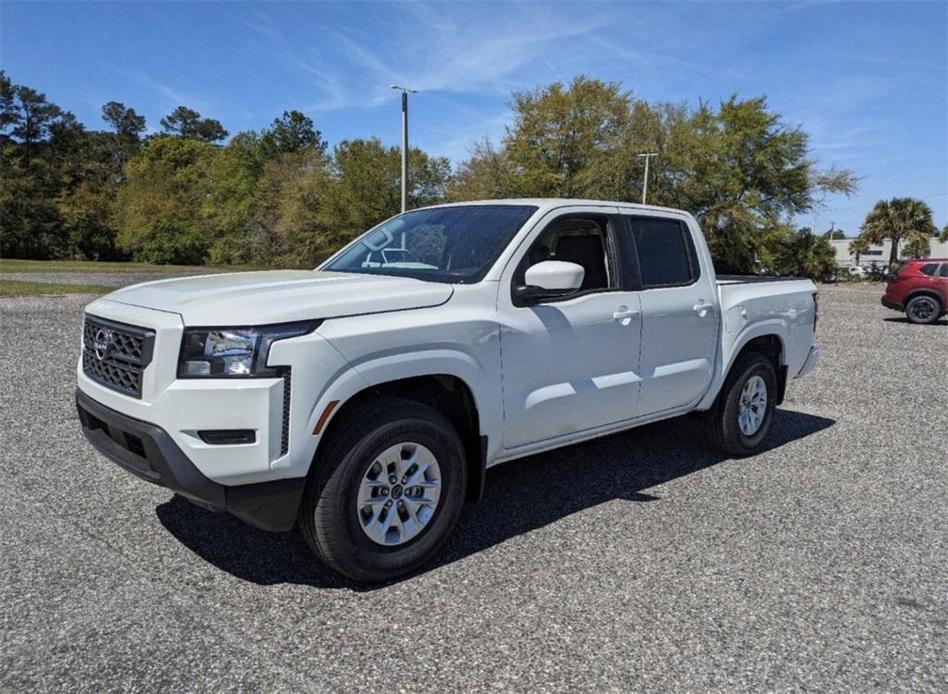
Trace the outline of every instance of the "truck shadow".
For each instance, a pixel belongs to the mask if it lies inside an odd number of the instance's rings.
[[[593,441],[518,460],[489,470],[483,501],[467,507],[454,534],[433,562],[413,574],[387,584],[360,584],[347,580],[326,569],[313,557],[297,533],[270,533],[259,531],[226,514],[207,512],[176,496],[155,509],[160,522],[178,540],[201,558],[240,579],[263,585],[291,583],[359,591],[376,590],[451,563],[585,509],[619,498],[633,504],[662,500],[646,490],[731,459],[704,446],[698,421],[685,417],[649,425]],[[767,451],[826,429],[836,422],[831,419],[788,410],[777,410]]]

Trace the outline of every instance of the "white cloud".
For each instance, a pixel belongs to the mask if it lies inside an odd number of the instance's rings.
[[[559,43],[574,55],[596,48],[593,42],[585,43],[579,39],[607,26],[606,19],[578,18],[552,13],[541,7],[508,6],[504,22],[498,22],[477,8],[455,5],[434,9],[418,4],[403,4],[396,8],[403,20],[385,27],[383,43],[365,35],[357,24],[332,21],[327,16],[312,36],[310,46],[305,49],[285,31],[278,30],[275,22],[258,11],[253,20],[242,20],[244,26],[272,40],[279,59],[287,66],[315,83],[325,94],[313,107],[321,109],[359,108],[378,105],[396,96],[387,86],[392,83],[400,83],[422,91],[489,95],[508,94],[513,90],[532,85],[532,80],[524,78],[524,72],[541,71],[547,77],[553,70],[549,57]],[[316,56],[312,46],[326,47]]]
[[[165,107],[176,107],[182,105],[197,109],[202,112],[210,108],[210,103],[206,100],[195,95],[184,91],[173,85],[154,78],[142,71],[133,71],[118,67],[113,67],[114,71],[142,86],[146,87],[161,97]]]

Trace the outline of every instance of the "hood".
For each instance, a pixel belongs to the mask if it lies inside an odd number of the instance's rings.
[[[257,325],[319,319],[429,307],[445,303],[453,293],[451,285],[391,276],[310,271],[267,271],[222,274],[162,280],[127,287],[105,296],[105,300],[180,314],[188,326],[226,326]]]

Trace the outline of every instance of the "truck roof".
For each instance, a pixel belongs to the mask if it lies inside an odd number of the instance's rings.
[[[651,205],[644,205],[630,202],[587,199],[563,198],[511,198],[505,199],[472,200],[459,202],[438,204],[415,209],[426,209],[444,207],[471,205],[529,205],[536,206],[542,210],[571,205],[604,205],[653,211],[681,213],[686,211],[680,209]]]

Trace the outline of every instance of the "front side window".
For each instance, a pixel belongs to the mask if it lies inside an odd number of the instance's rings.
[[[472,283],[483,278],[504,249],[537,208],[529,205],[459,205],[406,212],[380,225],[355,241],[322,269],[329,271],[402,276],[431,281],[451,283]]]
[[[699,273],[690,236],[682,224],[675,220],[646,218],[630,218],[630,224],[639,260],[640,274],[643,288],[687,285],[695,281]]]
[[[938,267],[937,264],[929,263],[921,266],[920,271],[923,274],[929,276],[934,276]]]
[[[611,289],[616,286],[612,264],[610,260],[607,226],[605,222],[592,219],[570,217],[556,220],[549,225],[532,244],[524,260],[521,264],[514,284],[523,284],[523,276],[527,268],[540,262],[551,260],[570,262],[581,265],[585,272],[583,282],[577,292],[582,292]]]

